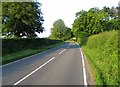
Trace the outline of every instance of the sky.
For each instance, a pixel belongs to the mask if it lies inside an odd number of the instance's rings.
[[[43,15],[45,22],[44,20],[43,26],[45,29],[46,30],[42,33],[38,34],[38,37],[48,37],[51,33],[51,31],[50,31],[53,26],[53,23],[58,19],[63,19],[66,26],[70,28],[72,28],[72,25],[75,19],[75,13],[80,12],[78,11],[84,10],[88,11],[90,8],[97,7],[101,9],[105,6],[110,7],[114,6],[114,7],[118,6],[118,3],[120,0],[36,0],[38,1],[42,4],[41,8]]]

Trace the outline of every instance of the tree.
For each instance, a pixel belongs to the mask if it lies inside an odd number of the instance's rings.
[[[72,37],[72,33],[70,28],[66,27],[65,29],[64,36],[63,38],[62,36],[63,40],[68,40]]]
[[[51,28],[51,34],[52,32],[51,37],[53,38],[65,40],[70,39],[71,35],[71,31],[70,28],[66,27],[66,25],[65,25],[63,20],[61,19],[56,20],[53,24],[53,28]]]
[[[73,24],[72,27],[72,31],[74,34],[76,38],[84,37],[100,33],[101,32],[107,31],[115,29],[116,31],[119,27],[119,24],[117,18],[117,9],[113,7],[112,8],[106,7],[104,7],[104,8],[100,10],[99,8],[92,8],[88,11],[84,11],[84,10],[81,11],[76,13],[76,19],[75,19]]]
[[[104,8],[103,6],[103,10],[107,13],[108,13],[109,17],[112,19],[118,18],[117,17],[117,9],[114,7],[110,8],[105,6]]]
[[[44,20],[43,19],[42,13],[40,8],[41,4],[37,2],[2,2],[2,12],[3,10],[2,15],[2,33],[3,37],[4,35],[8,37],[9,36],[20,37],[20,38],[24,36],[31,38],[38,36],[34,33],[36,32],[41,33],[39,32],[43,32],[44,28],[42,26]]]

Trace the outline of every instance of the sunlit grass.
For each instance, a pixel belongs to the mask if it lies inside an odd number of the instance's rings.
[[[97,35],[91,36],[88,38],[84,38],[81,43],[83,51],[87,57],[88,61],[90,61],[91,64],[93,69],[94,69],[94,72],[93,72],[95,75],[96,81],[96,85],[118,85],[118,31],[112,30],[114,31],[105,32]]]

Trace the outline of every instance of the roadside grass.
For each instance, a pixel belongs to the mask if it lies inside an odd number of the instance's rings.
[[[104,32],[99,34],[88,37],[86,37],[82,39],[80,44],[81,44],[83,51],[85,54],[88,60],[91,64],[94,71],[93,72],[95,76],[95,79],[96,85],[118,85],[118,79],[119,81],[118,74],[118,32],[117,30],[113,30],[113,31]]]
[[[64,42],[59,42],[61,43],[57,43],[52,45],[43,46],[36,49],[26,49],[16,52],[8,54],[9,55],[2,56],[2,65],[9,63],[14,61],[19,60],[31,55],[36,54],[40,52],[42,52],[49,49],[59,46],[64,44]]]

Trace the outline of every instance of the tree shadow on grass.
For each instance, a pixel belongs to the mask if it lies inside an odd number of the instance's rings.
[[[80,44],[81,48],[82,46],[86,46],[87,44],[88,38],[90,37],[83,37],[81,40]]]

